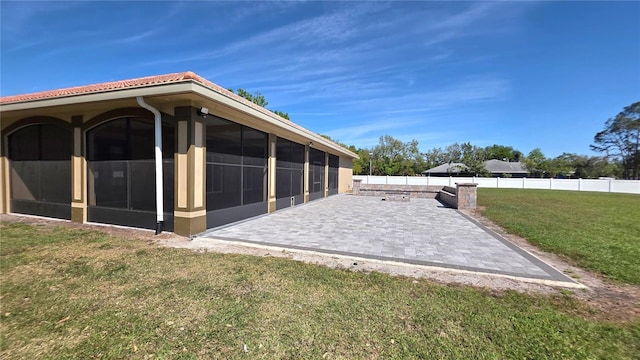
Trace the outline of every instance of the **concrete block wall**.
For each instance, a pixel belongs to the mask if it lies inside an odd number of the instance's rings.
[[[366,196],[374,196],[383,197],[392,192],[401,192],[410,194],[410,198],[428,198],[435,199],[442,186],[407,185],[381,184],[362,184],[361,180],[353,180],[353,195]]]

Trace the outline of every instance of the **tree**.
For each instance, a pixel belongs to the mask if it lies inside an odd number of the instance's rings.
[[[540,148],[535,148],[526,157],[523,162],[527,168],[530,175],[534,177],[544,177],[544,163],[546,159]]]
[[[423,156],[426,167],[426,169],[430,169],[439,165],[445,163],[445,155],[444,151],[440,148],[433,148],[425,153]]]
[[[505,146],[494,144],[495,145],[488,146],[484,148],[486,160],[496,159],[506,161],[512,161],[516,162],[520,161],[523,154],[519,151],[510,146]]]
[[[594,144],[590,146],[592,150],[605,153],[607,158],[615,160],[619,159],[623,167],[623,177],[629,179],[640,179],[640,100],[624,108],[616,117],[608,119],[605,123],[605,129],[597,133],[594,137]]]
[[[542,168],[545,174],[552,178],[561,176],[562,177],[570,177],[573,172],[574,168],[570,160],[563,156],[559,156],[553,159],[548,159],[543,162]]]
[[[570,177],[579,178],[588,178],[611,177],[618,177],[622,174],[621,163],[611,162],[606,157],[590,156],[568,153],[564,153],[555,159],[561,159],[567,163],[568,163],[572,173]]]
[[[413,175],[411,170],[410,157],[408,153],[408,149],[410,145],[403,142],[388,135],[386,135],[379,138],[379,143],[374,147],[373,152],[374,155],[373,160],[374,165],[373,168],[374,172],[378,175]]]
[[[288,113],[282,112],[277,110],[273,110],[272,112],[281,117],[285,119],[290,120]]]
[[[236,91],[230,88],[228,90],[235,93],[240,96],[253,103],[264,108],[268,105],[268,101],[266,99],[261,93],[257,91],[252,94],[245,90],[239,87]],[[285,119],[290,120],[288,113],[283,112],[276,110],[270,110],[275,114]]]
[[[462,160],[462,152],[461,145],[457,143],[456,143],[449,145],[445,150],[444,162],[446,163],[451,162],[461,162]]]
[[[425,160],[424,154],[420,153],[417,140],[412,140],[406,143],[387,135],[380,137],[379,142],[376,146],[371,149],[358,149],[354,151],[359,155],[360,159],[354,161],[353,166],[353,170],[354,174],[369,175],[369,162],[371,159],[371,173],[374,175],[389,175],[393,176],[416,175],[427,169],[427,163]]]
[[[477,176],[486,176],[490,173],[486,169],[484,164],[485,156],[485,150],[476,146],[472,145],[468,142],[464,143],[460,146],[461,150],[461,158],[463,164],[467,166],[468,170],[472,175]]]

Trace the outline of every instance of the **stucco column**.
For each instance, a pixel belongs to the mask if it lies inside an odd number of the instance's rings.
[[[324,176],[324,182],[323,186],[324,190],[324,197],[328,197],[328,193],[329,171],[329,155],[326,151],[325,153],[325,157]]]
[[[457,210],[465,210],[476,209],[477,205],[477,183],[456,183],[457,193],[456,200],[457,198]]]
[[[85,223],[87,220],[87,183],[86,179],[87,169],[87,165],[85,153],[84,136],[82,129],[83,115],[71,116],[71,122],[73,129],[73,146],[71,164],[71,191],[72,195],[71,204],[71,222]]]
[[[205,141],[205,125],[203,119],[198,116],[195,109],[190,107],[177,107],[174,112],[177,123],[177,150],[175,155],[174,166],[175,179],[174,184],[174,232],[179,235],[190,236],[206,230],[206,210],[205,197],[206,185],[205,178],[206,174]]]
[[[269,144],[268,173],[268,212],[274,212],[276,209],[276,162],[277,136],[273,134],[269,134]]]
[[[3,148],[0,151],[0,214],[4,214],[9,212],[10,206],[9,202],[10,198],[9,179],[9,163],[5,149],[5,141],[0,141],[0,146]],[[0,139],[4,140],[4,134],[0,133]]]
[[[304,190],[304,202],[307,203],[309,202],[309,157],[310,149],[309,145],[305,145],[304,170],[303,182]]]

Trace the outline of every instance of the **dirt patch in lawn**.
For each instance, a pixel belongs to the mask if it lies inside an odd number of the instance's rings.
[[[587,287],[586,289],[568,289],[558,285],[497,275],[398,263],[290,249],[276,248],[238,242],[207,240],[206,246],[182,236],[166,232],[155,236],[154,231],[112,226],[81,224],[36,217],[12,215],[0,215],[0,221],[25,223],[41,226],[51,227],[60,226],[96,230],[113,236],[140,240],[156,245],[189,249],[196,251],[242,254],[265,257],[270,256],[284,258],[336,268],[367,272],[380,272],[398,276],[425,278],[447,285],[468,285],[500,291],[505,290],[513,290],[526,293],[562,294],[576,298],[588,304],[592,310],[587,317],[619,322],[628,322],[637,320],[640,316],[640,287],[613,283],[601,275],[579,268],[567,258],[541,251],[522,238],[508,233],[476,212],[466,212],[483,225],[544,261]]]
[[[611,320],[620,322],[633,321],[640,318],[640,286],[614,283],[599,273],[586,270],[577,266],[575,262],[565,256],[546,252],[541,250],[523,238],[507,232],[502,228],[480,214],[480,209],[464,212],[500,236],[532,254],[584,285],[589,289],[573,291],[572,296],[587,303],[597,310],[593,315],[604,320]]]

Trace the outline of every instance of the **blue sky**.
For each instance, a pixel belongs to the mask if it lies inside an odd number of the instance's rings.
[[[424,1],[402,2],[276,2],[21,2],[1,1],[0,92],[3,96],[116,80],[190,70],[226,88],[243,88],[251,92],[259,91],[268,99],[270,108],[288,112],[292,120],[309,129],[357,147],[373,147],[384,134],[406,141],[418,139],[421,151],[467,141],[479,146],[496,144],[513,146],[526,154],[537,146],[550,158],[565,152],[590,154],[589,145],[608,117],[614,117],[623,107],[640,100],[640,2],[442,2]]]

